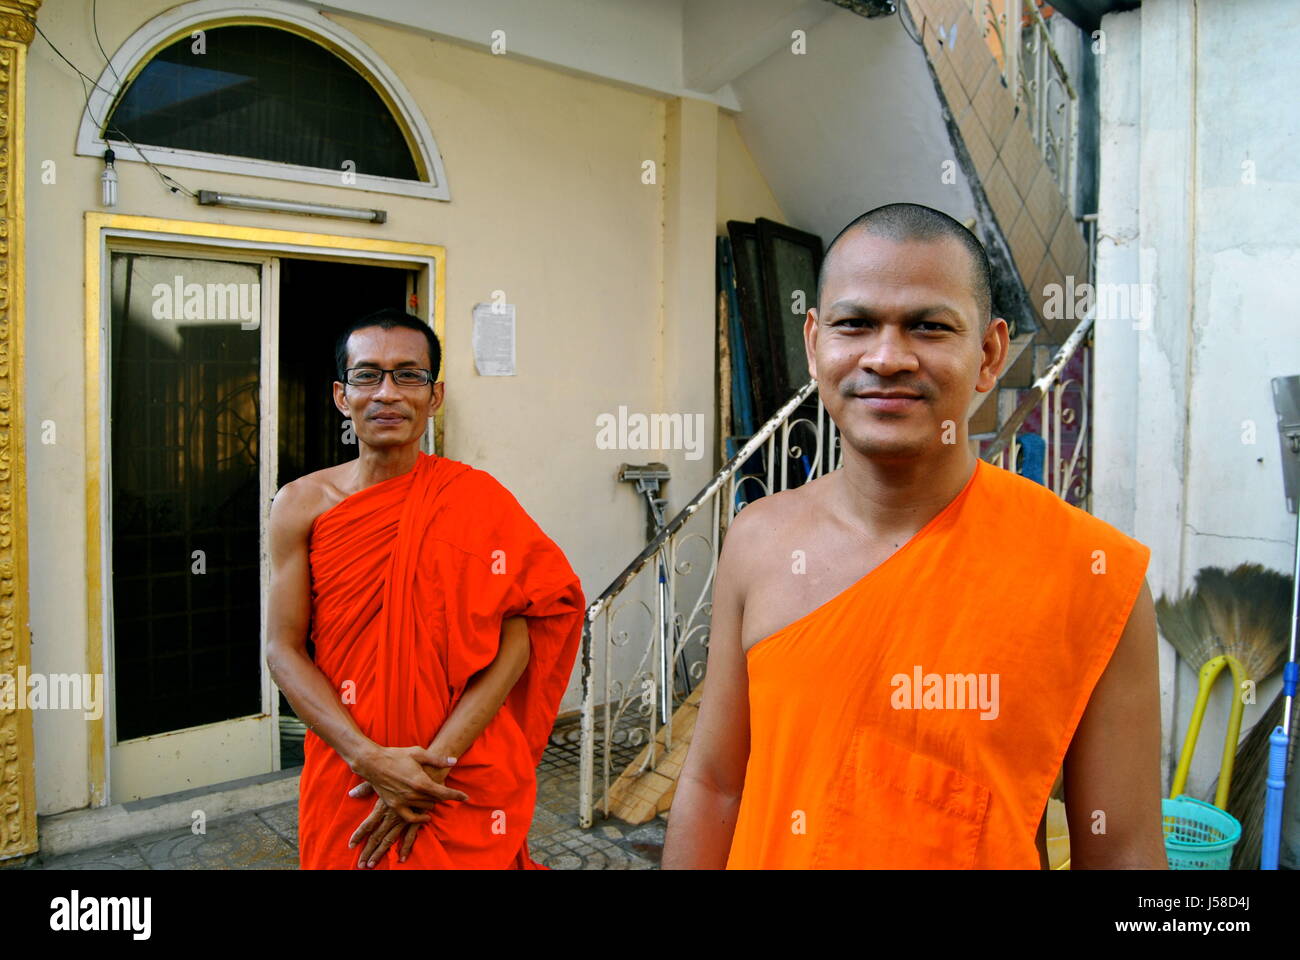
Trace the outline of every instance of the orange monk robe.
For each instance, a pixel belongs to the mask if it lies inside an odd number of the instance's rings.
[[[846,591],[747,650],[751,749],[728,868],[1040,868],[1035,837],[1050,791],[1093,689],[1112,655],[1144,580],[1149,549],[1022,477],[981,461],[961,494],[889,558]]]
[[[525,844],[536,796],[536,771],[576,656],[584,607],[580,583],[560,550],[494,478],[462,463],[421,453],[414,469],[349,496],[314,520],[309,540],[315,661],[367,737],[384,746],[429,746],[473,676],[496,658],[504,619],[523,614],[528,624],[531,659],[503,706],[449,772],[445,785],[467,793],[469,801],[440,803],[420,829],[406,863],[397,862],[398,842],[375,868],[536,868]],[[347,848],[349,837],[372,810],[377,798],[352,799],[346,792],[361,781],[333,749],[309,731],[300,788],[299,847],[302,868],[355,868],[361,848]]]

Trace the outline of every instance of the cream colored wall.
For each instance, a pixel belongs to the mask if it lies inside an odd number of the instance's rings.
[[[759,217],[785,223],[786,219],[771,189],[758,168],[738,129],[735,115],[720,111],[718,116],[717,179],[717,235],[725,235],[727,220],[753,221]]]
[[[693,265],[677,255],[673,297],[711,297],[668,325],[672,350],[664,346],[664,181],[642,184],[643,160],[665,167],[665,99],[340,15],[335,21],[370,45],[410,89],[438,141],[451,191],[451,203],[165,167],[185,186],[386,209],[390,219],[381,225],[213,209],[168,191],[144,164],[119,162],[119,213],[442,244],[447,250],[446,326],[447,454],[494,473],[566,551],[591,598],[609,582],[643,544],[644,508],[628,485],[614,481],[619,462],[657,459],[655,452],[596,449],[596,416],[625,404],[632,410],[695,410],[697,397],[677,402],[682,376],[665,377],[665,364],[677,363],[695,378],[712,375],[712,257]],[[32,47],[28,109],[27,392],[33,671],[82,672],[86,652],[82,235],[84,211],[98,209],[100,161],[72,153],[85,94],[73,73],[39,37]],[[43,815],[87,805],[87,729],[77,713],[44,710],[36,715],[38,808]],[[518,309],[517,377],[481,378],[473,371],[469,321],[473,303],[487,300],[499,288]],[[95,77],[103,62],[89,29],[89,0],[46,0],[39,25],[73,62]],[[140,25],[172,4],[146,0],[132,5],[99,5],[99,35],[110,54]],[[703,465],[689,465],[671,487],[674,507],[698,489],[694,475],[712,468],[711,448]],[[699,356],[682,356],[683,324],[701,324]],[[39,443],[45,420],[56,423],[57,443]],[[54,160],[57,182],[42,185],[42,164]],[[563,708],[579,705],[573,686]]]

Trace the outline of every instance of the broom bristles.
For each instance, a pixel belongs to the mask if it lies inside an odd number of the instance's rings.
[[[1155,606],[1159,630],[1174,647],[1181,658],[1196,672],[1208,661],[1222,652],[1221,645],[1212,627],[1204,602],[1196,591],[1189,591],[1173,602],[1162,597],[1156,601]]]
[[[1234,657],[1241,663],[1249,679],[1259,684],[1281,666],[1286,653],[1291,595],[1291,578],[1256,564],[1242,564],[1230,572],[1214,567],[1203,568],[1196,576],[1196,592],[1202,599],[1212,631],[1217,637],[1221,652]]]

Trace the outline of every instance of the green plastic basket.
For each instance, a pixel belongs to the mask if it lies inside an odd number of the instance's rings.
[[[1185,795],[1162,800],[1163,824],[1168,863],[1171,870],[1224,870],[1229,869],[1234,846],[1241,836],[1241,825],[1235,817],[1218,807]]]

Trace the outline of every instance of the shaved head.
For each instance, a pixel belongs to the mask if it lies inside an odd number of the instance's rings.
[[[981,243],[970,230],[950,216],[927,206],[911,203],[894,203],[875,208],[857,217],[842,229],[831,242],[822,261],[818,281],[819,298],[824,289],[828,266],[842,237],[860,232],[900,242],[936,242],[948,237],[957,241],[968,254],[971,293],[979,312],[980,330],[986,329],[992,317],[991,269],[987,255]]]

